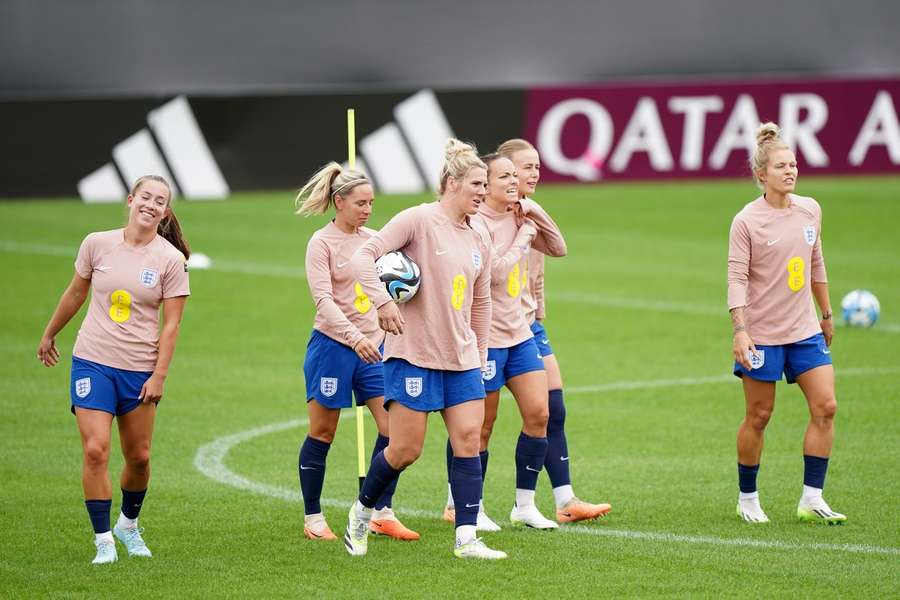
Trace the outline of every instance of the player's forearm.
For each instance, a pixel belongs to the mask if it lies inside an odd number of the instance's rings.
[[[813,282],[811,285],[812,293],[819,307],[822,314],[823,318],[829,318],[832,314],[832,309],[831,307],[827,282]]]
[[[169,367],[174,354],[176,344],[180,328],[180,322],[165,323],[159,337],[158,356],[156,366],[153,372],[155,376],[165,378],[168,374]]]
[[[746,331],[746,327],[744,317],[744,306],[736,307],[730,310],[730,312],[734,334],[744,331]]]
[[[75,289],[70,285],[63,294],[53,314],[44,331],[44,336],[54,338],[78,312],[86,299],[87,294],[81,290]]]

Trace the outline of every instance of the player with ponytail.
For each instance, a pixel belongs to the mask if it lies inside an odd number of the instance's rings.
[[[137,180],[128,197],[129,217],[125,228],[88,234],[81,245],[75,263],[75,273],[43,333],[36,356],[47,368],[56,365],[61,357],[54,340],[90,295],[90,304],[73,350],[70,393],[71,405],[81,435],[83,455],[82,480],[86,506],[95,534],[96,555],[93,564],[112,563],[118,559],[114,537],[122,542],[130,556],[151,557],[151,553],[143,539],[137,518],[145,500],[150,474],[150,449],[156,413],[177,341],[184,305],[190,292],[186,261],[190,250],[171,206],[171,188],[164,178],[150,174]],[[122,495],[121,515],[110,532],[112,492],[108,471],[112,418],[117,420],[124,462],[120,480]]]
[[[757,133],[757,146],[750,160],[751,171],[763,194],[745,206],[732,221],[728,259],[728,305],[733,325],[734,374],[742,380],[746,411],[737,433],[739,492],[737,515],[748,523],[765,523],[769,520],[760,503],[756,482],[763,445],[764,432],[774,408],[776,384],[784,374],[788,383],[798,383],[806,399],[810,416],[803,443],[804,479],[796,514],[800,520],[832,524],[846,521],[846,516],[831,510],[822,495],[833,439],[833,422],[836,411],[834,372],[830,351],[834,330],[821,237],[822,210],[815,199],[794,194],[798,173],[795,155],[782,138],[776,123],[761,124]],[[822,318],[817,318],[813,300],[818,304]]]

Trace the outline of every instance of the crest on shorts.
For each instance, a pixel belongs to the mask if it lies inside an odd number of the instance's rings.
[[[482,264],[482,256],[479,250],[472,250],[472,260],[473,264],[476,269],[480,269]]]
[[[323,395],[327,397],[333,397],[337,391],[338,387],[338,379],[331,377],[320,377],[320,390]]]
[[[411,397],[418,397],[422,392],[423,386],[422,377],[405,377],[405,390],[407,394]]]
[[[75,393],[78,398],[84,398],[90,394],[91,390],[91,381],[90,377],[87,377],[76,380],[74,385],[75,389]]]
[[[493,379],[496,374],[496,360],[488,360],[482,372],[482,377],[485,381]]]
[[[140,282],[144,287],[151,288],[155,287],[157,283],[158,279],[158,271],[149,268],[145,268],[141,270],[140,278]]]
[[[803,228],[804,238],[807,244],[811,246],[815,244],[817,236],[816,228],[813,226],[804,226]]]
[[[759,369],[764,365],[765,361],[765,351],[757,348],[756,354],[750,353],[750,359],[751,369]]]

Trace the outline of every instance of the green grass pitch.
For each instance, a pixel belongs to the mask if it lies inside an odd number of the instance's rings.
[[[824,210],[823,237],[833,305],[850,289],[869,288],[881,299],[882,319],[871,331],[838,327],[833,347],[839,408],[826,499],[850,519],[842,528],[800,524],[793,518],[802,480],[801,439],[808,419],[800,391],[781,383],[758,481],[771,524],[750,527],[736,518],[735,432],[744,408],[740,386],[730,373],[730,323],[725,305],[727,236],[732,216],[757,193],[749,181],[696,182],[558,187],[544,185],[537,197],[560,223],[568,241],[569,257],[547,260],[548,329],[565,379],[571,466],[576,494],[591,501],[610,501],[615,509],[605,520],[552,532],[518,531],[508,527],[487,537],[489,544],[510,554],[510,560],[487,564],[452,558],[452,527],[438,519],[446,495],[443,423],[432,415],[423,457],[401,477],[394,505],[405,522],[423,534],[418,543],[371,539],[367,558],[350,558],[339,543],[314,543],[303,538],[296,451],[305,434],[302,361],[314,313],[302,270],[306,241],[326,220],[293,217],[291,192],[242,194],[219,203],[179,202],[176,209],[194,249],[213,258],[213,269],[191,272],[192,293],[155,433],[151,487],[140,519],[155,557],[146,562],[122,556],[115,566],[93,567],[92,531],[81,500],[79,439],[68,405],[68,360],[81,315],[59,337],[64,362],[50,371],[34,358],[40,334],[70,276],[76,248],[86,232],[122,226],[124,208],[49,200],[0,203],[0,262],[9,277],[0,301],[4,327],[0,328],[0,597],[204,597],[476,598],[665,596],[750,597],[895,597],[900,589],[900,387],[900,241],[900,178],[802,179],[798,192],[818,198]],[[490,516],[507,525],[514,484],[513,449],[520,422],[511,398],[503,397],[484,497]],[[356,491],[354,426],[345,419],[330,454],[324,493],[331,528],[342,532],[346,510]],[[371,226],[378,227],[400,209],[427,198],[379,197]],[[553,514],[549,481],[542,474],[537,499],[544,514]],[[114,440],[112,464],[114,490],[121,461]],[[375,429],[367,418],[368,453]]]

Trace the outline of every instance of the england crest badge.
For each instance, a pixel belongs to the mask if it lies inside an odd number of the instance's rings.
[[[750,359],[751,369],[758,369],[765,365],[765,351],[763,350],[757,349],[756,354],[749,352],[748,353]]]
[[[323,395],[327,397],[333,397],[337,391],[338,387],[338,379],[331,377],[320,377],[320,390]]]
[[[422,377],[405,377],[405,390],[408,395],[413,398],[418,397],[422,392],[423,388]]]
[[[815,244],[817,236],[816,227],[812,226],[804,226],[803,228],[804,238],[807,244],[811,246]]]
[[[472,259],[473,265],[476,269],[480,269],[482,264],[482,256],[479,250],[472,250]]]
[[[482,372],[484,382],[485,381],[492,380],[496,374],[496,360],[488,360]]]
[[[158,279],[158,271],[148,268],[143,268],[140,274],[140,282],[144,287],[151,288],[155,287],[157,283]]]
[[[91,391],[91,381],[90,377],[87,377],[76,380],[74,384],[76,397],[83,399],[89,395]]]

